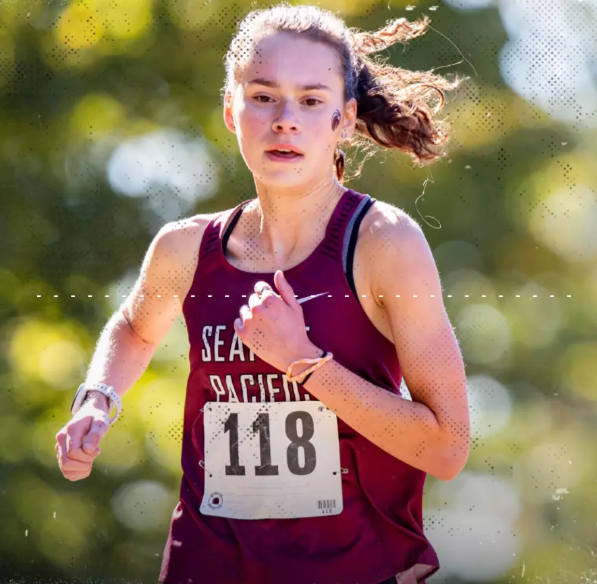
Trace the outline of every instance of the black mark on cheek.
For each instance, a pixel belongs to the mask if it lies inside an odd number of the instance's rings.
[[[332,130],[335,131],[339,124],[341,119],[341,115],[339,111],[340,110],[335,110],[332,117]]]

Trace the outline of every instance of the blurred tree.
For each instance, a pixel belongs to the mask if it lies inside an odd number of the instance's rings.
[[[254,5],[248,2],[192,2],[188,0],[71,1],[13,0],[0,2],[0,387],[0,573],[5,578],[54,580],[84,578],[156,581],[171,513],[178,497],[182,411],[188,365],[185,323],[178,321],[137,386],[127,396],[124,418],[110,430],[90,478],[71,484],[60,475],[53,452],[54,435],[69,418],[69,408],[102,326],[130,289],[150,240],[164,223],[181,217],[227,209],[254,194],[253,183],[233,136],[224,128],[219,92],[224,80],[223,58],[236,24]],[[560,35],[549,47],[534,45],[525,8],[514,3],[458,2],[412,6],[405,2],[344,2],[328,0],[319,5],[339,12],[352,27],[377,30],[390,18],[431,15],[433,31],[407,46],[388,49],[389,61],[414,70],[450,68],[472,76],[444,110],[454,124],[448,159],[428,169],[413,169],[404,156],[389,152],[369,160],[352,187],[403,208],[421,223],[437,258],[450,314],[467,361],[474,445],[467,470],[453,483],[427,482],[426,526],[444,567],[432,581],[538,581],[580,582],[595,578],[595,503],[592,494],[597,431],[594,421],[597,380],[595,330],[597,319],[597,215],[593,78],[571,94],[579,40]],[[546,10],[551,21],[535,13],[538,34],[548,35],[551,26],[595,37],[596,10],[552,1]],[[542,70],[545,81],[562,87],[564,108],[547,87],[523,86],[528,46],[541,55],[532,65]],[[550,59],[567,62],[567,68],[550,68]],[[521,10],[516,29],[510,23]]]

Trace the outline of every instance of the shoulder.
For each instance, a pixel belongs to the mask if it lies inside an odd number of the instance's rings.
[[[387,202],[376,200],[363,219],[362,239],[366,245],[380,248],[393,247],[396,243],[405,244],[410,243],[416,245],[416,241],[424,240],[425,236],[422,229],[416,220],[403,210]]]
[[[188,253],[194,251],[198,253],[201,240],[206,228],[210,222],[221,213],[212,213],[210,214],[198,214],[191,217],[169,222],[162,226],[154,238],[154,243],[163,249],[163,251],[178,252],[182,254]]]
[[[205,230],[210,221],[218,216],[221,212],[217,213],[205,214],[197,214],[193,216],[166,223],[160,230],[159,233],[162,237],[166,237],[173,239],[186,235],[189,236]]]
[[[181,298],[185,297],[191,285],[198,265],[200,245],[207,226],[219,213],[199,214],[164,224],[154,237],[150,245],[144,261],[145,269],[151,271],[163,280],[169,279]]]
[[[432,276],[437,273],[431,250],[421,227],[418,222],[403,210],[389,203],[376,200],[364,217],[359,234],[359,240],[369,265],[370,287],[376,298],[389,288],[395,289],[408,275],[409,279],[415,270],[420,276],[425,277],[425,272]]]

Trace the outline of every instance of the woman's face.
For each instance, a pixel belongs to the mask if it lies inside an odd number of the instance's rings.
[[[227,95],[223,117],[229,129],[238,135],[240,150],[247,165],[256,178],[270,187],[289,188],[318,183],[332,173],[334,150],[344,127],[351,135],[356,119],[356,101],[352,98],[345,107],[343,100],[344,88],[338,57],[335,52],[324,44],[279,33],[265,38],[257,45],[254,59],[245,67],[234,96]],[[302,152],[301,156],[286,160],[277,160],[266,152],[279,143],[293,145]],[[332,124],[336,110],[342,115],[340,123]]]

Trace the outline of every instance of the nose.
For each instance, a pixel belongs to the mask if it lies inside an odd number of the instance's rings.
[[[300,125],[297,120],[293,113],[292,109],[287,102],[283,107],[281,112],[275,118],[272,125],[274,131],[279,132],[285,132],[290,131],[295,132],[299,129]]]

